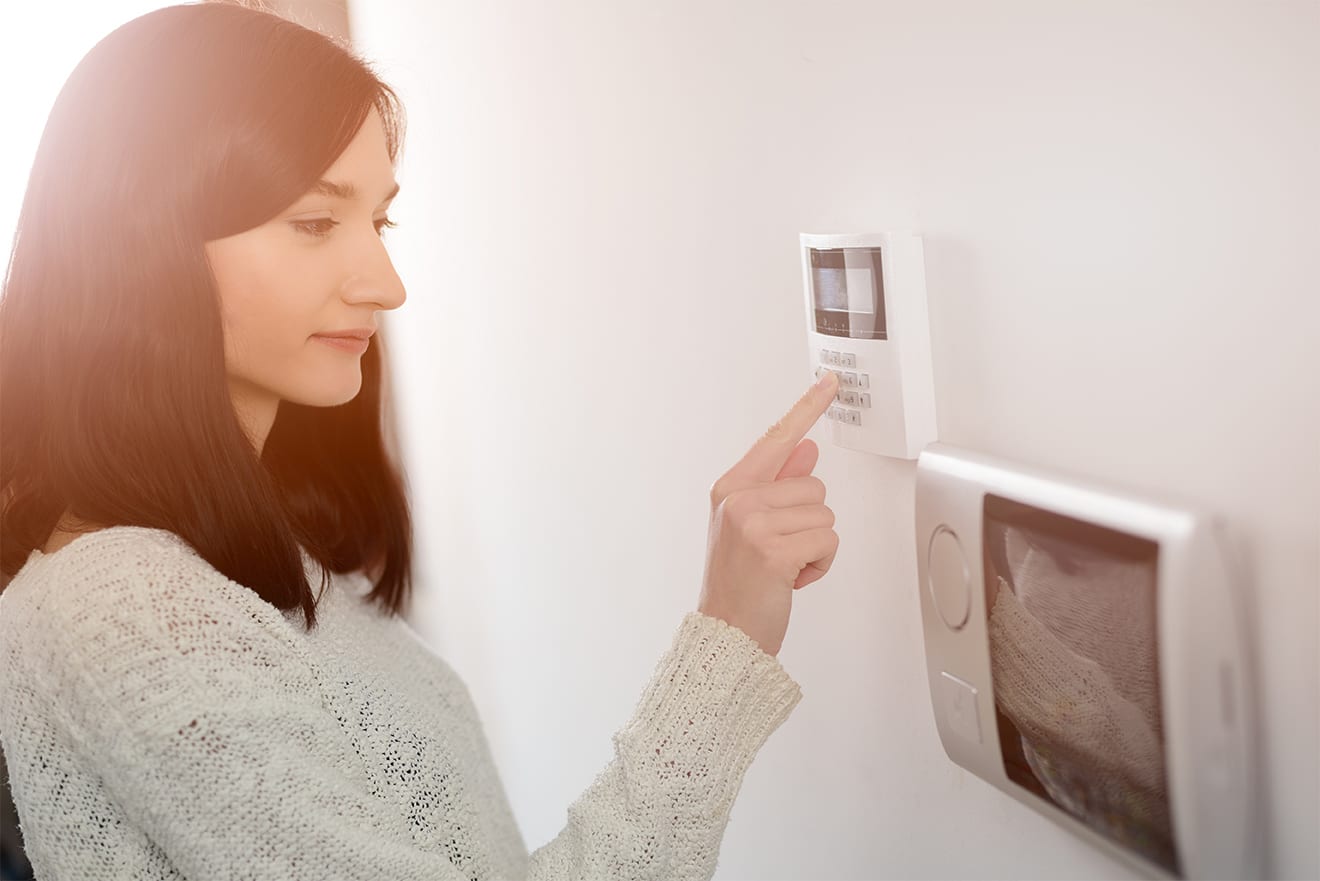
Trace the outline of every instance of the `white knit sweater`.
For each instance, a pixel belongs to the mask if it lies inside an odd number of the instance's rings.
[[[470,693],[454,671],[401,619],[362,599],[372,586],[364,574],[334,575],[318,606],[318,627],[307,635],[299,609],[283,613],[212,568],[179,536],[164,530],[120,525],[82,536],[51,555],[35,550],[0,598],[0,732],[27,852],[37,879],[426,879],[710,879],[731,808],[753,756],[802,698],[797,683],[743,631],[695,611],[685,616],[630,719],[613,737],[614,757],[568,810],[564,830],[530,855],[517,828]],[[311,585],[319,586],[319,568],[304,554]]]

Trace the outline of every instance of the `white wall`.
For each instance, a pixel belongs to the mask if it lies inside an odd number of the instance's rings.
[[[530,847],[558,833],[569,805],[611,757],[610,736],[627,717],[684,612],[694,607],[703,570],[709,486],[805,389],[810,362],[803,331],[797,233],[911,227],[924,233],[941,440],[1132,487],[1186,495],[1226,514],[1250,550],[1262,679],[1271,874],[1298,879],[1320,876],[1316,593],[1320,558],[1320,308],[1317,304],[1320,6],[1313,2],[1166,3],[588,2],[415,3],[375,0],[352,7],[354,38],[407,100],[411,118],[391,236],[410,299],[389,317],[419,541],[417,624],[472,686]],[[831,574],[799,595],[781,659],[806,697],[751,765],[727,831],[717,878],[1130,877],[1130,872],[949,762],[936,738],[924,671],[912,528],[913,465],[834,448],[814,429],[842,547]]]
[[[0,127],[0,251],[5,264],[0,266],[0,279],[4,277],[30,171],[50,110],[69,75],[90,49],[107,34],[128,21],[169,3],[164,0],[63,0],[59,4],[44,2],[9,2],[0,7],[0,82],[4,83],[3,123]]]

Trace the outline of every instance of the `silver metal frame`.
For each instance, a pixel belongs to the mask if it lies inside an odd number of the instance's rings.
[[[1012,781],[1005,772],[995,719],[984,581],[983,505],[987,493],[1146,539],[1157,543],[1157,632],[1168,788],[1175,843],[1184,877],[1258,878],[1263,869],[1256,726],[1243,573],[1235,562],[1222,524],[1210,515],[1180,502],[1141,496],[935,442],[922,450],[917,463],[915,510],[918,572],[929,682],[939,735],[950,759],[1152,879],[1178,877],[1098,833],[1057,806]],[[937,590],[953,597],[958,568],[939,561],[960,550],[966,570],[969,610],[960,625],[957,612],[942,617],[936,603]],[[946,547],[936,566],[934,580],[929,551],[937,535],[953,536],[959,548]]]

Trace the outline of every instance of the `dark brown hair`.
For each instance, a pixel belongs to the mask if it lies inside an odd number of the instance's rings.
[[[362,391],[345,405],[320,409],[283,401],[259,457],[240,424],[227,385],[219,294],[202,245],[261,225],[304,195],[346,148],[374,106],[384,122],[391,162],[397,163],[405,121],[397,95],[344,43],[248,4],[209,2],[163,8],[127,22],[96,44],[73,70],[53,105],[31,170],[0,298],[0,589],[47,539],[63,511],[96,526],[132,525],[173,531],[219,571],[283,611],[302,607],[309,632],[316,625],[316,601],[303,569],[299,544],[328,572],[366,571],[375,582],[371,598],[392,613],[400,614],[410,592],[411,522],[404,476],[384,445],[381,332],[362,357]]]

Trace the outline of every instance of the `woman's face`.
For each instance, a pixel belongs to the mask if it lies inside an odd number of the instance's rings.
[[[219,288],[224,329],[226,369],[236,409],[259,454],[282,399],[319,407],[340,405],[353,399],[361,389],[361,355],[323,342],[315,334],[378,327],[378,311],[399,308],[407,297],[379,233],[396,186],[381,118],[374,108],[355,137],[322,178],[348,192],[336,195],[314,188],[268,222],[239,234],[205,243],[206,253]]]

